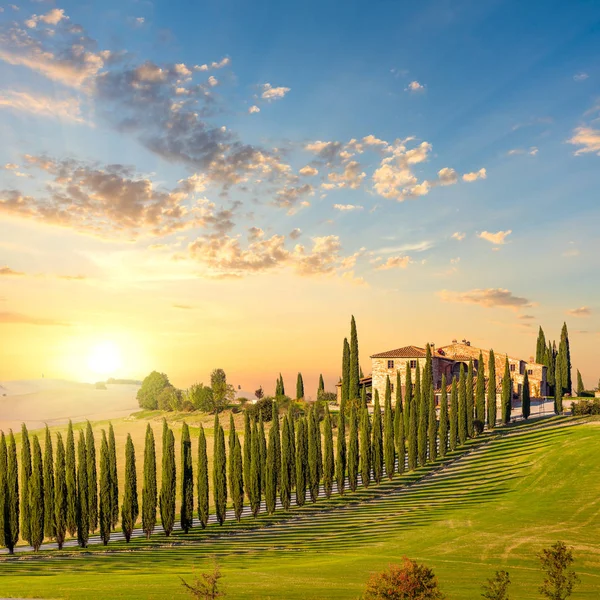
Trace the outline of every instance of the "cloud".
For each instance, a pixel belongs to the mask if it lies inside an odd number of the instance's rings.
[[[69,326],[68,323],[48,318],[35,317],[19,313],[9,312],[0,312],[0,324],[21,324],[45,326]]]
[[[248,239],[251,241],[255,241],[259,239],[264,237],[264,232],[261,228],[253,226],[248,229]]]
[[[473,182],[479,179],[486,179],[487,173],[485,168],[482,168],[475,172],[465,173],[462,177],[463,181],[468,182]]]
[[[574,81],[579,82],[585,81],[585,80],[589,78],[589,76],[588,74],[584,72],[582,72],[575,74],[573,77]]]
[[[296,228],[292,230],[289,235],[290,239],[295,240],[301,237],[302,233],[301,229],[297,228]]]
[[[83,281],[88,279],[89,278],[85,275],[79,274],[75,275],[58,275],[57,278],[62,280],[71,281]]]
[[[521,308],[532,306],[532,303],[526,298],[515,296],[509,290],[500,288],[490,288],[486,289],[475,289],[462,293],[443,290],[438,293],[443,302],[451,302],[475,304],[490,308],[497,307],[511,308],[517,310]]]
[[[314,194],[314,187],[308,183],[300,186],[293,185],[289,186],[285,186],[277,192],[274,200],[274,204],[279,207],[288,209],[288,211],[294,211],[299,206],[306,206],[311,205],[306,198]]]
[[[360,163],[356,161],[350,161],[345,166],[343,173],[339,173],[333,172],[328,175],[329,182],[334,183],[336,187],[340,188],[357,189],[361,186],[362,182],[366,176],[366,173],[362,172]]]
[[[452,185],[458,182],[458,175],[456,171],[451,168],[446,167],[438,171],[438,178],[440,185],[444,186],[448,185]]]
[[[270,83],[266,83],[262,85],[262,89],[261,98],[268,101],[278,100],[284,98],[286,94],[290,91],[290,88],[284,87],[273,87]]]
[[[423,241],[415,243],[404,244],[399,246],[388,247],[384,247],[378,250],[377,253],[380,254],[403,253],[404,252],[422,252],[426,251],[430,249],[434,246],[434,242],[429,240],[423,240]]]
[[[454,232],[451,237],[456,240],[461,241],[466,238],[466,233],[462,232]]]
[[[592,310],[587,306],[583,306],[578,308],[567,310],[567,314],[576,317],[587,317],[591,316],[592,312]]]
[[[210,69],[220,69],[225,67],[229,65],[231,61],[229,57],[224,57],[221,61],[213,62],[209,64],[196,65],[192,68],[197,71],[207,71]]]
[[[600,156],[600,130],[585,126],[574,129],[574,135],[567,142],[573,145],[582,146],[574,152],[576,156],[587,153],[595,153]]]
[[[304,147],[306,151],[316,154],[318,159],[329,165],[340,161],[340,154],[343,150],[344,145],[340,142],[336,141],[322,141],[318,140],[307,144]]]
[[[68,20],[68,17],[63,13],[65,13],[64,9],[54,8],[44,15],[39,16],[35,14],[25,21],[25,25],[30,28],[36,28],[38,23],[42,22],[42,23],[55,26],[63,20]]]
[[[333,208],[342,212],[348,212],[352,211],[363,210],[364,207],[359,205],[345,204],[335,204],[334,203]]]
[[[260,112],[260,108],[258,106],[254,105],[248,109],[248,113],[251,114],[255,114]]]
[[[405,91],[416,92],[420,92],[424,91],[425,87],[425,86],[419,83],[418,81],[414,80],[408,84],[408,86]]]
[[[318,174],[319,172],[317,169],[309,165],[305,165],[307,166],[303,167],[299,170],[299,174],[303,176],[314,176]]]
[[[535,156],[537,155],[539,151],[537,147],[533,146],[527,150],[522,148],[518,148],[512,149],[507,152],[507,156],[510,156],[527,154],[531,156]]]
[[[0,276],[23,276],[26,274],[23,272],[19,272],[12,269],[7,266],[3,266],[5,267],[0,267]]]
[[[507,238],[512,232],[512,230],[508,230],[506,231],[499,231],[495,233],[484,231],[479,234],[478,233],[478,237],[496,245],[501,245],[505,244]]]
[[[522,315],[518,315],[520,316],[518,318],[521,320],[532,320],[536,318],[532,315],[526,314]]]
[[[184,310],[188,310],[193,309],[193,306],[184,304],[172,304],[173,308],[175,308]]]
[[[79,100],[73,97],[61,99],[42,95],[34,95],[27,92],[9,91],[4,92],[0,92],[0,107],[9,108],[18,111],[25,112],[41,116],[57,118],[64,121],[71,121],[79,123],[85,122],[81,116],[81,112]]]
[[[405,269],[412,261],[410,256],[394,256],[388,258],[386,262],[381,264],[376,267],[376,270],[388,270],[398,268]]]

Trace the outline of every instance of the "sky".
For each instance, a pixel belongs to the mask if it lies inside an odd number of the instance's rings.
[[[563,320],[569,327],[573,363],[590,389],[598,382],[600,234],[600,3],[571,1],[275,2],[168,2],[125,0],[118,3],[34,1],[0,5],[0,353],[0,380],[49,377],[94,381],[105,376],[141,378],[154,369],[165,372],[178,387],[208,380],[212,368],[223,367],[234,386],[271,391],[280,371],[291,389],[300,370],[309,394],[321,372],[331,390],[340,376],[342,343],[353,314],[357,318],[362,369],[370,373],[370,354],[406,345],[445,344],[456,338],[527,359],[533,354],[539,325],[550,339],[559,338]]]

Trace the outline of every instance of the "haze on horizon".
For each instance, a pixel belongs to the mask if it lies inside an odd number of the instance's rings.
[[[550,11],[541,2],[477,1],[369,4],[306,3],[297,6],[229,1],[212,5],[107,2],[100,8],[73,2],[23,2],[0,9],[0,326],[0,381],[46,377],[93,381],[109,376],[142,378],[153,369],[164,371],[179,388],[208,378],[212,368],[223,367],[234,385],[271,391],[279,371],[291,387],[299,370],[309,390],[314,389],[320,372],[331,390],[340,375],[342,343],[353,313],[358,323],[362,368],[369,372],[368,354],[404,345],[445,344],[456,338],[525,358],[533,354],[539,324],[549,339],[558,339],[563,321],[569,326],[573,366],[581,371],[587,389],[598,382],[600,222],[600,33],[589,25],[600,20],[600,6],[580,1],[555,3]]]

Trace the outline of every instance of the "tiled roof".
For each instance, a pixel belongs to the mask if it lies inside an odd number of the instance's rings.
[[[426,351],[422,348],[414,346],[408,346],[372,355],[371,358],[426,358]]]

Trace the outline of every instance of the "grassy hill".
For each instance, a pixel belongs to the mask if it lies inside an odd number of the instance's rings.
[[[600,585],[600,467],[597,457],[600,451],[600,422],[560,419],[515,428],[490,440],[472,443],[468,452],[443,469],[435,471],[406,488],[398,480],[271,517],[263,516],[240,526],[232,524],[165,538],[113,544],[106,551],[98,547],[63,554],[47,553],[31,559],[11,559],[1,563],[0,583],[3,595],[56,598],[185,598],[178,576],[190,577],[193,571],[207,569],[210,555],[217,556],[225,576],[224,581],[229,598],[357,598],[371,572],[381,570],[405,554],[433,566],[450,599],[470,600],[479,596],[481,583],[498,568],[509,569],[513,583],[511,597],[522,599],[539,598],[537,589],[542,579],[535,554],[559,538],[575,548],[576,566],[582,580],[574,598],[597,598]]]

